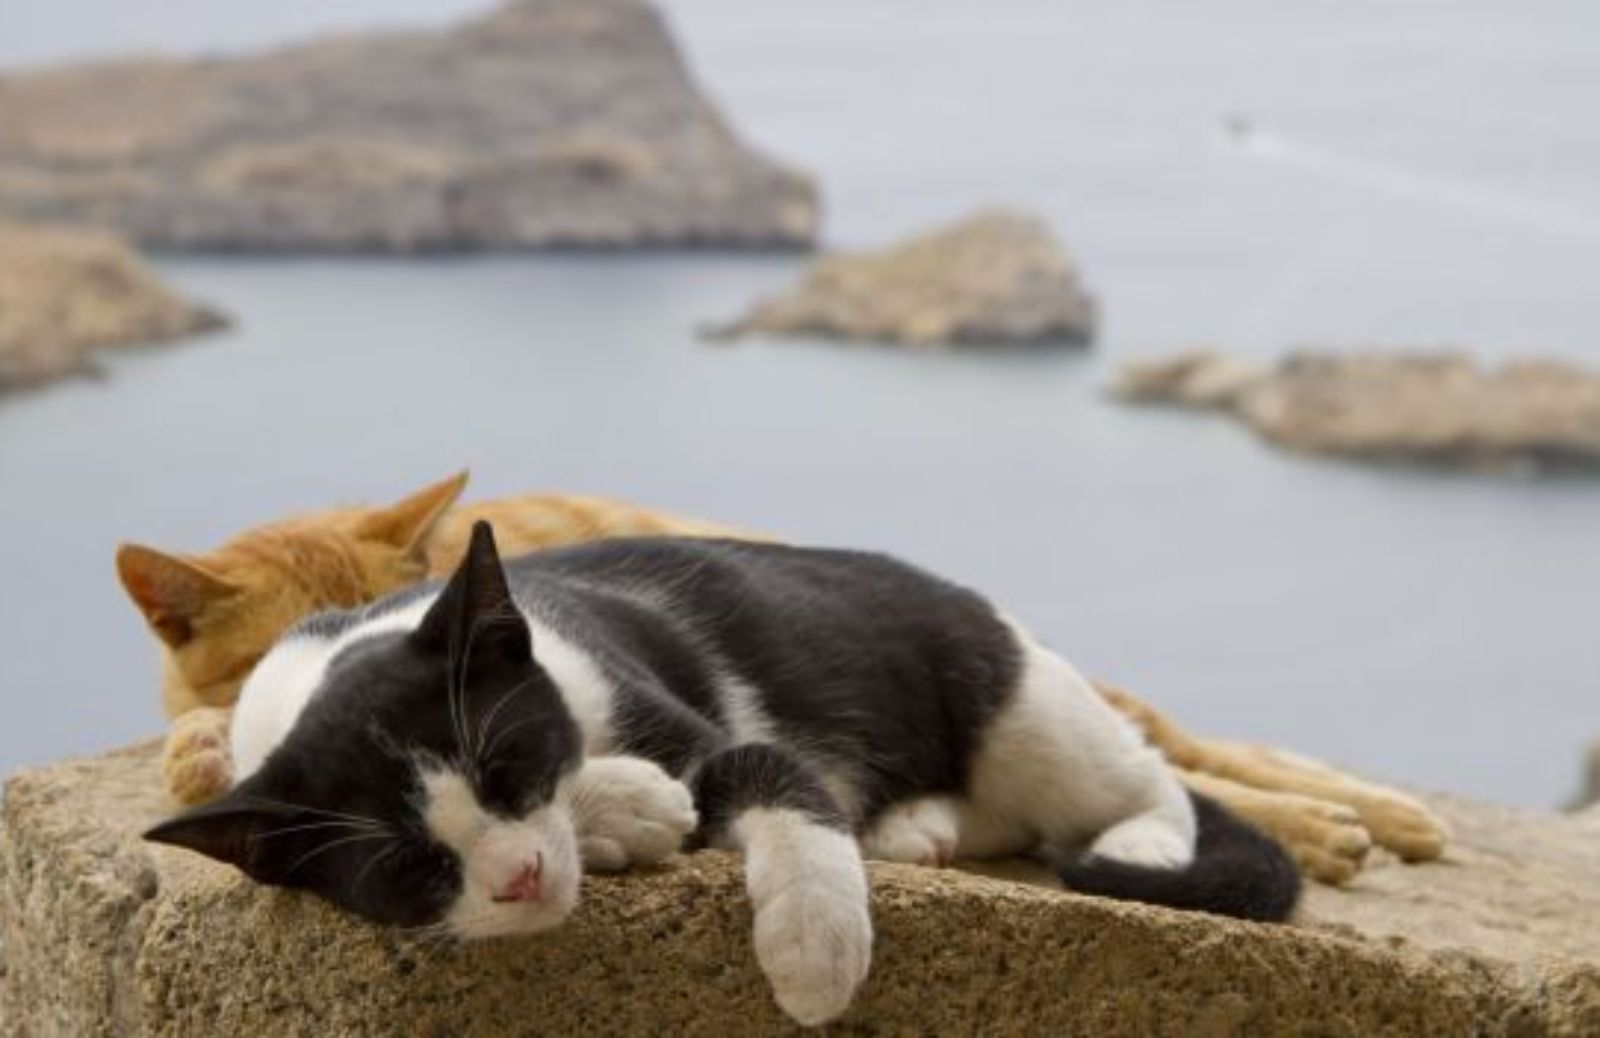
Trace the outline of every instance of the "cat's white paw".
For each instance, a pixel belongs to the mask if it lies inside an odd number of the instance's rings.
[[[833,1019],[845,1011],[870,967],[872,931],[862,886],[862,898],[844,897],[830,884],[802,880],[755,907],[754,944],[757,959],[782,1010],[802,1025],[815,1026]]]
[[[638,757],[619,756],[594,758],[585,763],[571,782],[569,794],[579,840],[579,849],[586,867],[595,871],[618,871],[634,865],[656,863],[676,852],[698,823],[691,793],[686,786],[653,763]]]
[[[955,858],[959,835],[959,817],[954,802],[948,797],[925,797],[893,806],[883,811],[861,838],[862,853],[868,859],[940,867],[950,864]]]
[[[779,1006],[796,1021],[809,1027],[824,1023],[844,1013],[870,968],[872,935],[866,875],[855,840],[847,834],[813,822],[798,812],[756,809],[735,824],[746,854],[747,885],[754,910],[754,951]]]
[[[1104,832],[1090,847],[1090,855],[1128,864],[1154,868],[1180,868],[1190,864],[1194,855],[1192,840],[1168,822],[1158,818],[1143,816],[1125,821]]]

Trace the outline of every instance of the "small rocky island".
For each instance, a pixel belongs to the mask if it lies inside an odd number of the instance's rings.
[[[1115,390],[1122,399],[1223,411],[1236,417],[1265,439],[1298,451],[1375,460],[1405,461],[1473,468],[1500,468],[1516,465],[1600,470],[1600,373],[1561,361],[1529,359],[1488,370],[1462,352],[1406,353],[1295,353],[1274,366],[1236,359],[1208,351],[1196,351],[1166,359],[1127,366]]]
[[[961,344],[1086,343],[1095,332],[1096,304],[1082,287],[1072,262],[1043,220],[997,208],[878,251],[829,255],[812,264],[799,285],[783,295],[757,303],[745,316],[706,331],[714,339],[757,334],[797,335],[921,346]]]
[[[432,249],[687,245],[808,247],[815,237],[819,205],[812,181],[751,151],[697,88],[659,14],[642,0],[512,0],[486,16],[446,30],[343,36],[238,59],[131,60],[0,77],[0,214],[113,227],[144,245],[172,249],[276,251],[407,251]]]
[[[217,312],[182,299],[162,283],[123,241],[106,232],[0,223],[0,393],[41,384],[85,369],[93,350],[108,346],[169,340],[223,327],[227,322]]]

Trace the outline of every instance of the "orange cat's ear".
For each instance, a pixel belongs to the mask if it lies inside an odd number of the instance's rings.
[[[470,474],[464,470],[450,478],[430,486],[390,506],[372,510],[358,522],[355,532],[357,537],[391,546],[409,552],[418,550],[436,523],[461,494]]]
[[[192,638],[194,622],[207,608],[237,593],[239,588],[198,563],[135,544],[124,544],[119,547],[116,558],[117,571],[122,584],[153,630],[172,648],[180,647]]]

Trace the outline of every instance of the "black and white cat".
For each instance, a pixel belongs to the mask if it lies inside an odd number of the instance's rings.
[[[654,539],[608,541],[528,555],[501,566],[488,526],[479,523],[464,561],[447,585],[427,584],[361,610],[315,616],[284,637],[249,677],[235,713],[233,747],[240,782],[224,799],[155,827],[147,836],[233,863],[260,882],[307,888],[370,920],[475,938],[536,932],[562,923],[577,903],[581,869],[611,870],[666,858],[692,836],[743,851],[754,914],[754,949],[781,1008],[805,1025],[841,1014],[869,970],[872,933],[862,856],[919,863],[1031,853],[1046,859],[1078,890],[1270,921],[1287,917],[1298,896],[1298,876],[1283,850],[1209,801],[1189,795],[1162,760],[1071,668],[975,594],[881,555],[722,541]]]

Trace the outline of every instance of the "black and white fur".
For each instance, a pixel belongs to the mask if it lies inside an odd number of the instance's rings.
[[[840,1015],[869,970],[872,931],[862,857],[930,864],[1024,853],[1042,856],[1079,890],[1259,919],[1285,918],[1299,893],[1295,870],[1277,845],[1183,788],[1166,765],[1075,671],[975,594],[881,555],[722,541],[651,539],[609,541],[526,556],[501,567],[488,526],[478,524],[468,556],[447,586],[425,585],[361,610],[315,616],[283,638],[248,679],[234,717],[233,752],[241,781],[223,800],[160,825],[148,835],[232,862],[260,881],[308,888],[369,919],[472,938],[535,932],[561,923],[576,905],[582,867],[606,871],[663,859],[692,836],[744,853],[757,956],[781,1008],[805,1025]]]

